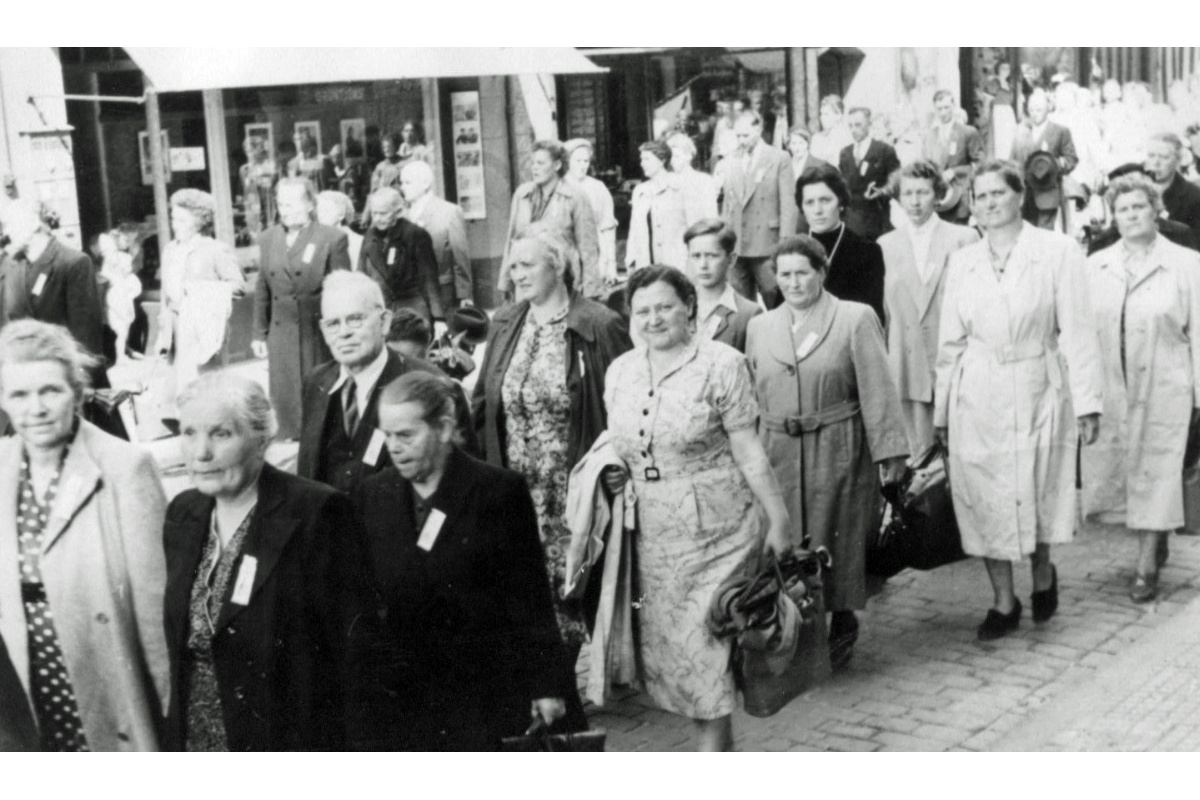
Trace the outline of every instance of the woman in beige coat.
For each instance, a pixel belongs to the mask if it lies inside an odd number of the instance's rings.
[[[687,251],[683,241],[683,236],[688,227],[700,219],[688,216],[691,210],[677,176],[668,171],[673,160],[670,148],[662,142],[648,142],[640,146],[642,168],[647,180],[636,187],[632,193],[630,225],[625,261],[626,269],[631,271],[655,264],[672,266],[683,271],[687,265]]]
[[[1148,602],[1157,595],[1158,571],[1167,556],[1169,532],[1184,525],[1182,474],[1189,424],[1200,419],[1200,347],[1194,339],[1200,322],[1200,255],[1158,236],[1155,221],[1161,211],[1161,200],[1154,184],[1139,176],[1124,176],[1110,186],[1106,198],[1122,240],[1088,258],[1088,280],[1102,356],[1105,381],[1103,416],[1108,420],[1097,446],[1083,450],[1081,466],[1084,515],[1125,511],[1125,524],[1139,539],[1139,552],[1131,598],[1136,603]]]
[[[90,358],[62,327],[30,320],[9,323],[0,334],[0,403],[18,435],[0,441],[0,634],[24,690],[43,750],[158,750],[161,716],[167,702],[168,670],[163,626],[164,558],[161,535],[166,503],[152,458],[136,447],[111,436],[79,419]]]
[[[977,631],[980,640],[994,640],[1017,629],[1023,609],[1014,592],[1012,563],[1032,555],[1034,622],[1042,622],[1054,615],[1058,604],[1056,571],[1050,559],[1050,546],[1072,540],[1076,521],[1075,472],[1077,441],[1090,445],[1097,438],[1103,383],[1099,351],[1091,316],[1083,256],[1073,238],[1035,228],[1021,220],[1023,181],[1014,164],[991,161],[978,169],[973,180],[974,212],[987,231],[985,240],[960,249],[951,256],[940,325],[934,419],[936,436],[948,447],[953,503],[965,553],[983,557],[994,594],[994,605]]]

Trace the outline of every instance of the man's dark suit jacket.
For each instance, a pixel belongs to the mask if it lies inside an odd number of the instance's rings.
[[[1170,220],[1182,223],[1191,228],[1195,237],[1200,240],[1200,188],[1188,181],[1181,174],[1176,174],[1167,189],[1162,195],[1163,205]]]
[[[722,316],[712,339],[727,344],[741,352],[745,353],[746,332],[750,319],[759,314],[763,313],[763,309],[757,304],[735,293],[737,311],[732,311],[722,306],[714,312]]]
[[[444,318],[440,292],[439,267],[431,235],[419,226],[401,216],[385,234],[373,227],[366,234],[360,251],[358,268],[379,282],[383,289],[387,306],[392,309],[399,303],[423,298],[431,318]]]
[[[361,537],[353,530],[354,515],[346,497],[325,485],[293,476],[265,464],[258,482],[259,498],[218,616],[212,650],[228,745],[231,751],[321,750],[342,748],[344,739],[345,642],[352,612],[362,607],[353,549]],[[164,531],[167,572],[164,621],[172,680],[164,749],[184,750],[188,699],[183,665],[189,630],[189,610],[192,587],[209,532],[215,501],[192,488],[175,497],[168,508]],[[230,598],[247,555],[258,560],[248,605],[235,605]]]
[[[516,473],[478,461],[455,449],[450,455],[438,487],[427,503],[446,516],[430,548],[419,547],[412,485],[392,467],[358,484],[353,495],[370,575],[380,600],[379,614],[364,616],[377,621],[373,645],[356,651],[353,683],[358,699],[354,738],[362,747],[431,750],[495,750],[501,737],[521,734],[529,724],[531,700],[558,695],[565,654],[553,608],[536,514],[524,479]]]
[[[869,184],[874,183],[879,190],[887,190],[890,176],[901,167],[896,151],[891,145],[872,139],[862,163],[856,163],[853,144],[847,146],[840,152],[838,168],[845,180],[851,196],[849,207],[843,217],[848,227],[860,235],[872,241],[893,228],[890,222],[890,201],[887,195],[870,200],[865,199],[865,193]]]
[[[66,327],[77,341],[93,354],[103,355],[103,308],[97,280],[98,274],[87,254],[66,247],[53,237],[41,255],[26,267],[24,281],[27,294],[29,315],[34,319]]]
[[[378,398],[384,387],[397,378],[411,371],[420,371],[441,374],[437,368],[423,361],[404,357],[388,348],[386,364],[365,408],[360,410],[360,420],[353,439],[352,459],[344,463],[328,463],[329,455],[323,437],[334,404],[341,402],[340,393],[329,394],[340,374],[340,366],[335,360],[319,365],[304,383],[302,408],[302,422],[297,459],[297,475],[308,479],[322,481],[341,491],[347,491],[362,479],[392,465],[386,448],[381,448],[373,464],[365,464],[363,459],[378,424]]]
[[[1171,242],[1190,249],[1200,251],[1200,242],[1187,225],[1170,219],[1160,218],[1155,221],[1159,233]],[[1117,243],[1121,238],[1115,224],[1097,233],[1088,243],[1088,256]]]

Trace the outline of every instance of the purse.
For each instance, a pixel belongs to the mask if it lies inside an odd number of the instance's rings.
[[[867,546],[866,573],[879,577],[888,578],[907,568],[930,570],[965,559],[954,511],[946,463],[946,451],[940,444],[935,444],[913,460],[900,482],[883,487],[882,492],[888,503],[888,510],[878,534]]]
[[[773,571],[789,602],[795,602],[801,619],[797,633],[794,652],[788,663],[780,665],[771,653],[734,646],[732,658],[736,685],[742,692],[744,709],[748,715],[762,718],[773,716],[793,700],[825,679],[831,672],[821,573],[829,564],[827,552],[801,551],[777,563],[772,555],[767,570]]]
[[[501,752],[604,752],[606,743],[606,730],[598,729],[572,733],[550,733],[548,726],[539,718],[533,722],[527,731],[522,736],[505,737],[501,739]]]

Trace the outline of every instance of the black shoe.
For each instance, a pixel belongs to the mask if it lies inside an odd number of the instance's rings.
[[[857,618],[853,611],[836,611],[831,614],[829,640],[831,669],[838,670],[844,668],[849,662],[853,654],[853,649],[858,637],[859,625]]]
[[[1004,614],[994,609],[989,610],[984,622],[977,628],[977,636],[979,641],[989,641],[1001,638],[1019,628],[1022,607],[1019,600],[1015,600],[1014,608],[1010,613]]]
[[[1049,620],[1056,612],[1058,604],[1057,568],[1052,564],[1052,582],[1050,588],[1042,591],[1034,591],[1031,596],[1032,612],[1032,618],[1035,623],[1041,623]]]

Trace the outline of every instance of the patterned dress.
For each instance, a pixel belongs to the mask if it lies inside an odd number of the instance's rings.
[[[540,326],[532,313],[527,314],[502,385],[502,400],[506,418],[507,464],[526,478],[535,508],[560,631],[569,647],[579,647],[587,638],[580,602],[561,599],[565,578],[565,559],[571,535],[564,516],[570,467],[566,457],[569,434],[570,397],[566,390],[567,310],[560,313]]]
[[[754,428],[759,411],[743,354],[720,342],[695,337],[673,366],[653,380],[644,344],[614,360],[606,376],[605,400],[613,445],[629,467],[637,499],[638,534],[635,541],[638,590],[639,653],[643,680],[650,697],[665,710],[695,719],[715,719],[732,713],[737,698],[730,664],[730,641],[714,639],[704,624],[716,587],[759,555],[765,529],[765,518],[730,450],[728,432]]]
[[[42,751],[89,751],[72,685],[58,639],[52,611],[48,602],[40,570],[40,556],[43,544],[43,535],[58,487],[62,461],[51,479],[44,498],[39,502],[33,489],[28,458],[22,460],[19,485],[18,526],[21,583],[30,657],[30,689],[40,731]]]
[[[238,562],[253,515],[251,508],[226,547],[222,547],[216,527],[212,526],[203,551],[191,591],[188,640],[183,666],[186,691],[186,750],[196,752],[226,752],[228,746],[212,650],[212,639],[232,574],[233,566]]]

